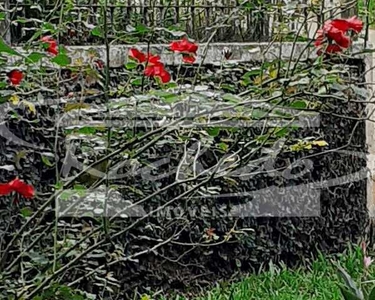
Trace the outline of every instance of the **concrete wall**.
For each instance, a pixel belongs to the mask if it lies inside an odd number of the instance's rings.
[[[274,43],[272,44],[268,43],[222,43],[200,44],[199,47],[196,63],[220,65],[224,61],[223,52],[223,48],[228,48],[232,53],[231,61],[235,62],[260,62],[270,60],[279,59],[286,60],[299,58],[301,60],[305,60],[309,58],[314,58],[317,56],[315,47],[302,42],[298,43]],[[124,66],[128,60],[128,53],[131,48],[136,48],[142,51],[160,55],[163,62],[167,65],[179,65],[181,62],[181,54],[174,53],[168,50],[169,46],[161,44],[153,45],[138,44],[134,46],[128,45],[114,45],[110,47],[110,67],[116,68]],[[97,52],[97,56],[106,62],[106,51],[104,46],[68,46],[67,49],[68,54],[72,59],[72,63],[78,59],[87,62],[93,50]],[[363,48],[363,43],[354,43],[352,53],[360,53]],[[19,57],[13,56],[8,58],[10,63],[20,59]],[[364,58],[370,54],[358,54],[356,58]],[[15,48],[21,53],[28,55],[20,48]],[[44,61],[48,63],[48,58]]]
[[[233,53],[231,58],[233,62],[260,62],[279,58],[286,60],[299,58],[303,60],[316,57],[316,50],[313,46],[309,47],[306,43],[296,43],[293,47],[293,43],[275,43],[271,45],[268,43],[213,43],[208,45],[204,44],[199,45],[199,49],[197,59],[197,64],[207,64],[220,65],[224,60],[222,52],[224,48],[227,48]],[[181,64],[181,54],[177,54],[168,50],[168,45],[138,45],[134,46],[126,45],[115,45],[110,47],[110,67],[115,68],[122,67],[127,63],[129,50],[134,47],[145,52],[149,51],[154,54],[160,54],[162,61],[167,65],[177,65]],[[367,200],[369,212],[371,217],[375,218],[375,121],[375,105],[372,104],[373,100],[372,93],[370,97],[368,107],[369,114],[372,120],[366,121],[366,132],[368,148],[368,166],[370,173],[368,179]],[[104,46],[72,46],[67,48],[68,53],[71,58],[73,63],[77,59],[85,61],[89,60],[89,55],[94,49],[102,60],[106,61],[106,52]],[[357,54],[356,57],[365,60],[367,69],[366,76],[367,87],[372,92],[372,85],[375,79],[373,70],[374,62],[374,56],[370,53]],[[353,44],[352,53],[360,53],[363,49],[363,42]],[[370,35],[370,41],[375,41],[375,30]],[[9,58],[15,62],[21,58],[13,56]],[[366,47],[371,49],[371,44]],[[17,49],[22,53],[23,49]],[[58,67],[55,64],[50,66]]]
[[[368,161],[369,175],[368,179],[367,200],[369,213],[371,218],[375,218],[375,122],[372,120],[375,120],[375,105],[372,103],[368,103],[368,113],[369,119],[366,123],[366,137],[368,148]],[[374,71],[373,69],[375,65],[375,57],[373,53],[366,56],[366,81],[368,84],[367,88],[370,92],[369,102],[375,102],[373,96],[374,90],[373,86],[375,77]],[[375,42],[375,31],[370,29],[369,34],[369,39],[372,43]]]

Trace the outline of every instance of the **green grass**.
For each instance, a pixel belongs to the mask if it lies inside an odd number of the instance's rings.
[[[356,249],[349,249],[346,254],[339,255],[334,258],[325,258],[322,256],[316,260],[307,267],[302,267],[295,269],[289,269],[284,266],[278,267],[270,266],[267,271],[262,272],[247,277],[241,281],[236,283],[221,283],[216,287],[197,298],[177,296],[171,296],[145,297],[142,299],[175,300],[238,300],[296,300],[339,300],[343,299],[340,294],[339,285],[342,281],[338,276],[332,261],[339,262],[356,281],[371,280],[375,279],[375,268],[372,266],[370,270],[373,275],[364,278],[364,271],[362,265],[362,253],[357,247]],[[374,284],[367,284],[366,288],[371,288]]]

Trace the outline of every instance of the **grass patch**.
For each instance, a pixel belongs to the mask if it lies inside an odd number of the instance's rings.
[[[294,269],[290,269],[284,266],[277,267],[270,265],[267,271],[260,271],[259,274],[250,275],[241,281],[234,283],[221,283],[211,290],[196,298],[170,295],[168,296],[144,297],[143,299],[173,300],[186,300],[190,299],[201,300],[296,300],[339,300],[343,299],[339,290],[339,286],[342,282],[338,276],[333,262],[339,262],[358,283],[364,280],[375,280],[375,269],[372,265],[369,273],[374,275],[365,275],[362,265],[362,254],[359,248],[350,248],[346,253],[332,257],[326,258],[321,255],[318,259],[311,263],[307,266]],[[374,283],[369,283],[368,289],[372,287]]]

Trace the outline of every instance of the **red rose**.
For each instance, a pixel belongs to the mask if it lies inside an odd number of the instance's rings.
[[[182,56],[183,62],[190,63],[194,63],[196,59],[195,58],[198,49],[198,45],[189,41],[185,38],[179,41],[175,41],[170,44],[170,50],[176,52],[182,53],[183,57]]]
[[[166,83],[170,81],[171,80],[171,76],[168,71],[165,70],[163,63],[160,62],[160,56],[158,55],[153,55],[149,53],[147,55],[138,50],[134,48],[133,48],[129,50],[129,56],[133,59],[138,61],[138,63],[146,63],[145,66],[144,75],[148,77],[156,77],[160,78],[161,82]]]
[[[17,178],[8,183],[2,184],[0,184],[0,195],[4,196],[10,194],[11,192],[15,192],[21,195],[26,198],[32,198],[35,196],[35,192],[34,187]]]
[[[170,82],[171,78],[171,77],[170,73],[163,68],[161,69],[159,74],[155,75],[156,77],[160,78],[160,79],[162,83],[166,83]]]
[[[149,64],[155,64],[160,63],[160,56],[158,55],[146,54],[138,50],[138,49],[133,48],[129,50],[129,57],[133,59],[134,60],[138,61],[138,63],[143,63],[147,62]]]
[[[129,50],[129,55],[132,59],[136,60],[140,63],[144,63],[146,60],[146,55],[138,50],[138,49],[133,48]]]
[[[355,33],[359,33],[363,28],[363,22],[355,16],[348,19],[339,19],[329,20],[324,23],[323,28],[317,31],[317,37],[315,41],[315,46],[319,48],[317,53],[320,55],[324,52],[328,54],[337,53],[347,48],[351,45],[351,41],[350,37],[345,34],[350,30],[354,31]],[[325,47],[324,45],[325,41],[329,43]]]
[[[339,46],[343,48],[347,48],[350,46],[351,42],[349,37],[344,34],[346,33],[342,31],[335,27],[331,25],[328,25],[324,31],[327,38],[336,42]]]
[[[18,85],[20,84],[22,80],[24,75],[23,75],[22,71],[18,70],[12,70],[7,74],[8,78],[12,85]]]
[[[46,51],[54,55],[56,55],[58,54],[58,50],[57,41],[53,39],[53,38],[49,36],[46,36],[42,38],[41,39],[42,42],[47,44],[47,46]]]
[[[0,196],[2,196],[9,195],[12,191],[13,193],[13,188],[8,184],[10,183],[5,183],[7,184],[0,184]]]
[[[363,28],[363,22],[355,16],[352,17],[346,20],[349,24],[349,29],[350,29],[357,33],[357,34],[361,32]]]
[[[352,30],[357,33],[361,32],[363,28],[363,22],[355,16],[352,17],[348,19],[336,19],[329,21],[325,22],[327,23],[341,31],[346,32],[349,30]]]
[[[34,187],[17,178],[10,182],[9,183],[9,184],[13,189],[16,192],[26,198],[33,198],[35,194]]]
[[[156,77],[160,78],[162,83],[167,83],[171,80],[171,76],[168,71],[166,71],[163,64],[161,63],[156,64],[147,66],[144,72],[145,76],[152,77]]]
[[[191,63],[191,64],[195,62],[196,59],[195,56],[191,55],[183,54],[183,58],[182,58],[185,63]]]
[[[157,64],[161,63],[160,60],[160,56],[158,55],[154,55],[148,54],[146,57],[146,62],[147,60],[148,64]]]
[[[175,41],[170,44],[170,50],[183,53],[192,54],[196,55],[196,53],[198,49],[198,45],[190,42],[185,38],[179,41]]]

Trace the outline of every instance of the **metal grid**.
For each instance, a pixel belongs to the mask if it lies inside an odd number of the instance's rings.
[[[150,39],[149,30],[154,30],[153,38],[168,37],[173,36],[172,31],[184,32],[190,37],[200,42],[210,41],[217,42],[258,42],[271,40],[277,21],[288,18],[287,23],[293,24],[294,29],[296,16],[284,15],[279,2],[274,3],[257,0],[245,1],[239,0],[123,0],[108,1],[107,12],[110,36],[121,36],[121,33],[129,32],[128,39],[143,41]],[[52,24],[58,24],[60,17],[61,6],[64,1],[63,19],[67,36],[66,42],[72,44],[90,44],[103,43],[99,37],[90,36],[91,28],[103,22],[103,8],[99,0],[73,1],[75,0],[54,1],[48,0],[42,1],[37,5],[25,2],[21,4],[15,0],[11,0],[10,7],[10,20],[25,20],[21,22],[14,22],[11,26],[11,37],[12,43],[21,43],[33,36],[40,24],[39,20],[44,20]]]

